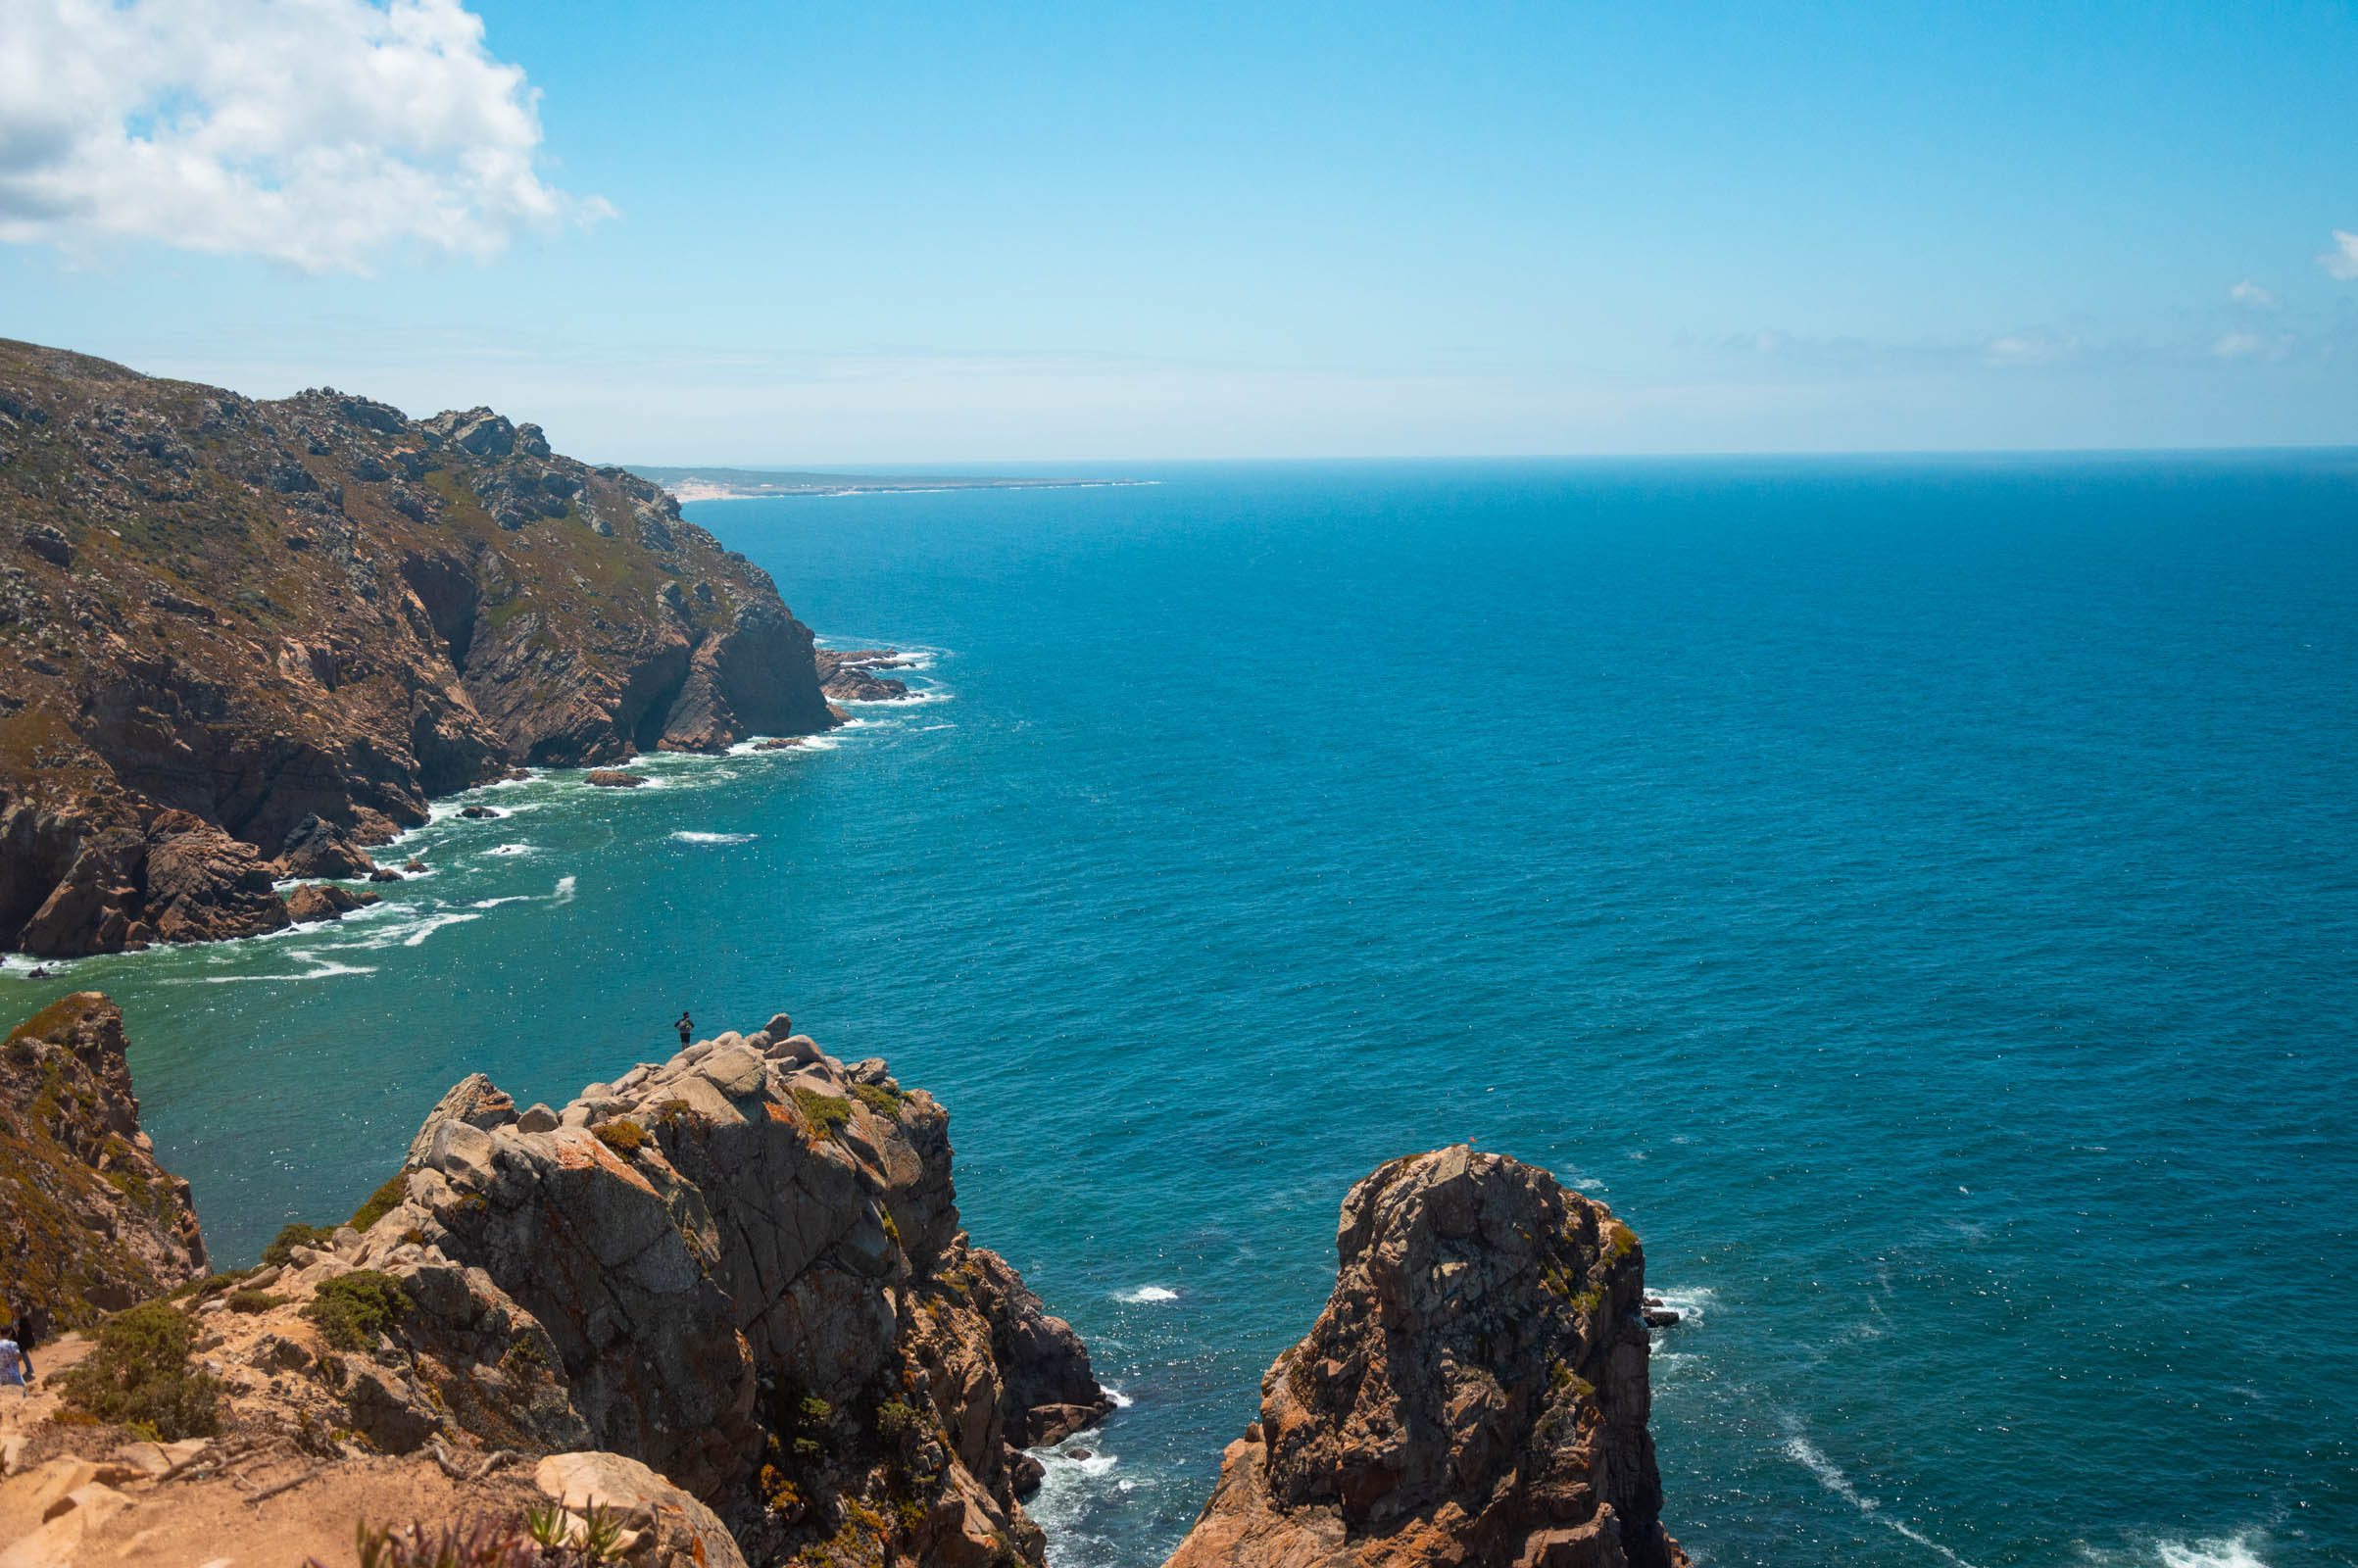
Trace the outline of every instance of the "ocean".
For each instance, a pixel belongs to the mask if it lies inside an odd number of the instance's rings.
[[[1153,1568],[1187,1530],[1276,1352],[1306,1331],[1332,1284],[1335,1211],[1349,1184],[1391,1156],[1462,1139],[1541,1164],[1610,1204],[1644,1236],[1650,1284],[1689,1315],[1656,1339],[1654,1422],[1670,1527],[1704,1564],[2267,1566],[2358,1562],[2358,455],[1194,466],[1122,470],[1154,485],[708,503],[688,512],[761,565],[828,642],[913,650],[924,694],[797,752],[650,760],[653,788],[597,792],[567,773],[477,792],[508,815],[437,819],[402,844],[437,868],[340,927],[77,963],[46,983],[10,960],[0,1002],[16,1017],[67,988],[104,988],[125,1004],[146,1123],[168,1167],[190,1178],[217,1258],[247,1261],[284,1221],[339,1219],[382,1180],[440,1091],[476,1067],[527,1102],[662,1055],[683,1005],[708,1033],[785,1011],[843,1058],[880,1054],[950,1106],[965,1221],[1081,1331],[1125,1408],[1056,1456],[1037,1505],[1056,1568]]]

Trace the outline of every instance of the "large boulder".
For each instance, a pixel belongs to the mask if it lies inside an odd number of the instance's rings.
[[[1542,1169],[1460,1147],[1392,1162],[1352,1188],[1341,1210],[1337,1287],[1308,1337],[1279,1356],[1263,1380],[1260,1419],[1226,1450],[1213,1498],[1164,1568],[1362,1568],[1474,1564],[1520,1568],[1682,1568],[1688,1559],[1660,1525],[1661,1494],[1647,1423],[1650,1401],[1642,1253],[1637,1238],[1602,1205],[1565,1189]]]
[[[710,1568],[744,1568],[745,1560],[733,1538],[710,1508],[642,1463],[618,1454],[592,1450],[555,1454],[539,1461],[533,1481],[544,1497],[574,1517],[585,1520],[602,1511],[628,1529],[650,1538],[662,1560]]]
[[[352,839],[348,831],[315,813],[305,817],[288,836],[276,862],[281,877],[364,879],[376,869],[373,858]]]

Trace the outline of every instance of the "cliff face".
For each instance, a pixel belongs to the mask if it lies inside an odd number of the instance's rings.
[[[1263,1379],[1261,1419],[1226,1450],[1214,1496],[1166,1568],[1404,1568],[1413,1564],[1481,1564],[1519,1568],[1672,1568],[1688,1561],[1660,1526],[1660,1490],[1647,1424],[1650,1405],[1641,1247],[1602,1205],[1563,1189],[1545,1171],[1459,1147],[1390,1163],[1354,1187],[1341,1209],[1338,1285],[1309,1336],[1280,1356]]]
[[[554,455],[539,430],[480,409],[413,421],[391,407],[322,388],[270,403],[26,344],[0,341],[0,946],[58,956],[270,930],[287,922],[264,864],[311,815],[371,843],[424,819],[426,797],[482,781],[516,763],[604,763],[656,748],[712,750],[755,734],[810,734],[833,723],[811,658],[811,639],[762,572],[679,516],[676,503],[643,478]]]
[[[767,1030],[699,1043],[666,1062],[643,1064],[559,1109],[517,1106],[480,1074],[457,1086],[427,1118],[399,1172],[349,1226],[289,1248],[284,1262],[202,1289],[185,1301],[204,1333],[195,1348],[233,1405],[221,1426],[306,1462],[412,1455],[477,1482],[522,1460],[566,1453],[634,1459],[714,1509],[756,1566],[804,1555],[844,1568],[910,1559],[972,1568],[1043,1559],[1043,1539],[1017,1499],[1038,1472],[1012,1446],[1092,1422],[1110,1408],[1080,1343],[995,1254],[970,1247],[956,1208],[946,1112],[923,1091],[903,1091],[878,1060],[845,1067],[780,1018]],[[102,998],[74,999],[112,1021]]]
[[[186,1183],[161,1169],[141,1129],[125,1061],[121,1012],[99,993],[80,993],[62,999],[11,1032],[0,1050],[0,1325],[16,1320],[35,1338],[82,1325],[208,1272],[206,1254]]]

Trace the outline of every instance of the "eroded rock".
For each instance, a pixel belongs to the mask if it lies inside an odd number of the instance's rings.
[[[1280,1356],[1263,1379],[1260,1421],[1226,1451],[1212,1500],[1165,1568],[1365,1568],[1475,1563],[1529,1568],[1680,1568],[1688,1560],[1660,1525],[1661,1495],[1651,1442],[1642,1249],[1604,1206],[1565,1189],[1544,1170],[1460,1147],[1392,1162],[1352,1188],[1341,1210],[1337,1287],[1309,1336]]]

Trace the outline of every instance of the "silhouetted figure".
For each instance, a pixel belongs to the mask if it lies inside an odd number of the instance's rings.
[[[693,1024],[689,1012],[684,1009],[675,1026],[678,1030],[680,1045],[683,1050],[692,1043]]]

